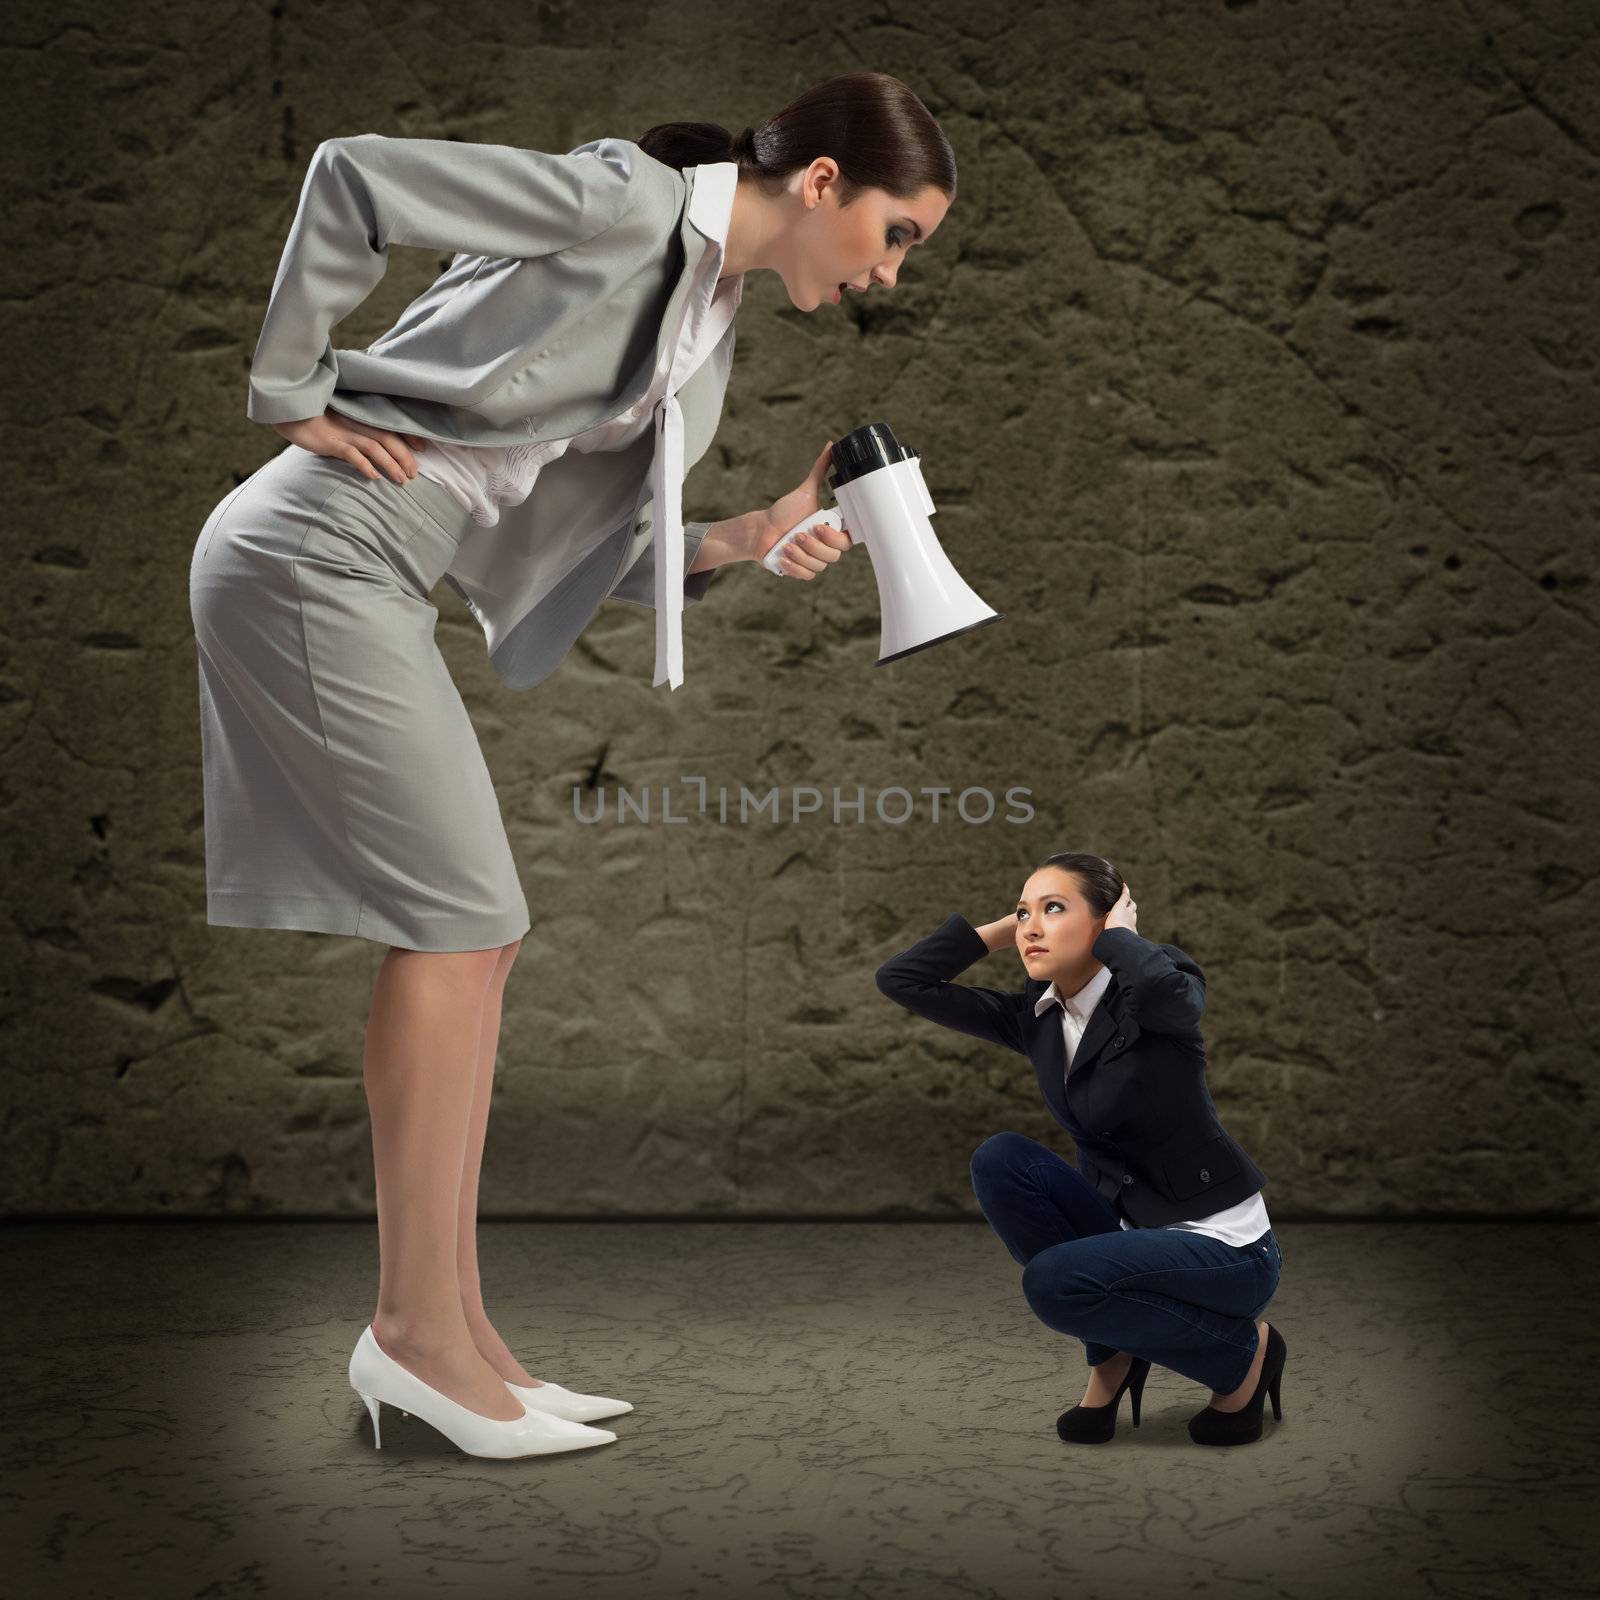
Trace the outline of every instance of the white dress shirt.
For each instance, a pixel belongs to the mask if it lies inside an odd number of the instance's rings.
[[[657,434],[651,481],[656,512],[654,518],[656,643],[655,686],[667,680],[674,689],[682,682],[683,536],[681,493],[683,473],[683,422],[677,393],[721,340],[742,299],[743,274],[717,281],[724,258],[738,169],[732,161],[699,166],[689,201],[689,217],[709,239],[675,337],[666,340],[650,385],[640,401],[617,416],[569,438],[492,447],[460,445],[432,439],[415,456],[419,474],[445,487],[482,527],[497,524],[500,505],[521,503],[531,492],[543,466],[569,450],[587,453],[621,450],[654,428]],[[598,526],[570,545],[580,553],[607,530]],[[566,573],[552,570],[540,581],[543,589],[553,588]],[[606,522],[615,509],[596,503],[592,515]]]
[[[1102,965],[1090,981],[1070,996],[1062,996],[1053,981],[1035,1004],[1035,1014],[1040,1015],[1050,1004],[1060,1005],[1066,1065],[1064,1079],[1069,1075],[1072,1062],[1091,1015],[1110,983],[1111,970]],[[1270,1225],[1260,1190],[1235,1205],[1194,1220],[1170,1223],[1163,1226],[1201,1233],[1233,1245],[1251,1244],[1260,1238]],[[1130,1229],[1136,1226],[1124,1218],[1119,1218],[1121,1228]]]

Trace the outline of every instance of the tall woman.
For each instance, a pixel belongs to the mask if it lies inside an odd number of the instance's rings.
[[[363,1049],[381,1238],[378,1305],[351,1358],[351,1379],[378,1425],[381,1400],[418,1413],[474,1455],[520,1455],[586,1447],[615,1437],[585,1424],[632,1407],[532,1376],[510,1352],[485,1310],[476,1257],[476,1201],[505,981],[531,922],[491,782],[466,711],[435,643],[431,590],[444,578],[482,626],[494,671],[509,688],[531,688],[550,674],[604,598],[627,599],[657,612],[656,684],[681,682],[680,609],[704,596],[714,568],[759,558],[820,503],[831,443],[798,487],[772,503],[715,523],[681,525],[681,477],[708,447],[720,413],[745,273],[772,270],[801,312],[894,283],[910,249],[932,237],[955,194],[955,161],[931,114],[902,82],[871,72],[825,82],[737,137],[716,123],[661,124],[636,141],[603,137],[562,156],[506,146],[362,135],[327,140],[313,153],[251,366],[247,412],[289,443],[213,508],[195,544],[189,589],[199,655],[209,922],[354,935],[384,944]],[[446,271],[365,349],[334,349],[328,331],[372,291],[395,244],[454,253]],[[849,537],[826,530],[797,542],[784,571],[809,580],[836,562]]]
[[[972,1157],[972,1183],[982,1211],[1022,1271],[1022,1293],[1042,1322],[1083,1341],[1090,1372],[1082,1401],[1058,1418],[1057,1433],[1068,1442],[1097,1443],[1113,1438],[1120,1395],[1130,1389],[1133,1423],[1151,1364],[1163,1365],[1211,1389],[1210,1401],[1188,1421],[1193,1440],[1214,1446],[1250,1442],[1262,1436],[1262,1395],[1270,1392],[1276,1417],[1286,1345],[1279,1331],[1260,1317],[1278,1285],[1282,1259],[1260,1192],[1266,1177],[1222,1125],[1205,1082],[1204,973],[1183,950],[1139,936],[1132,893],[1110,861],[1073,851],[1049,857],[1025,882],[1014,913],[977,927],[953,913],[937,930],[877,969],[879,990],[920,1016],[1029,1056],[1046,1105],[1077,1146],[1076,1167],[1032,1137],[1008,1130],[986,1139]],[[1014,947],[1026,971],[1020,991],[980,988],[951,981],[981,956]]]

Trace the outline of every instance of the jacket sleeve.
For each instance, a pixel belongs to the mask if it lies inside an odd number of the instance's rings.
[[[589,240],[616,222],[628,207],[628,175],[623,162],[598,152],[558,155],[501,145],[365,134],[323,141],[313,153],[279,264],[250,370],[247,416],[265,424],[321,416],[337,384],[337,363],[328,331],[364,300],[383,277],[390,244],[516,258],[545,255]]]
[[[1021,993],[954,984],[951,979],[990,951],[973,926],[962,914],[954,913],[930,935],[882,964],[875,973],[878,990],[910,1011],[958,1031],[1028,1054],[1020,1016],[1026,997]]]
[[[605,598],[623,600],[654,610],[654,543],[652,539],[646,543],[641,554],[612,587]],[[691,574],[687,573],[711,523],[684,523],[684,607],[704,599],[717,568]],[[649,518],[642,513],[640,528],[649,526]]]
[[[1130,928],[1104,928],[1090,948],[1094,958],[1112,970],[1125,994],[1130,1017],[1142,1030],[1159,1033],[1191,1033],[1197,1030],[1205,1008],[1206,986],[1203,972],[1191,958],[1176,946],[1152,943]]]

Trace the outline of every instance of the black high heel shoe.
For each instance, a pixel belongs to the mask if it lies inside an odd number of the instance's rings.
[[[1132,1424],[1137,1427],[1140,1422],[1140,1406],[1143,1388],[1152,1364],[1147,1359],[1133,1358],[1128,1371],[1110,1402],[1096,1407],[1077,1405],[1061,1415],[1057,1422],[1058,1435],[1066,1442],[1104,1443],[1114,1437],[1119,1404],[1124,1391],[1130,1391]]]
[[[1196,1443],[1212,1445],[1233,1445],[1259,1440],[1263,1431],[1263,1396],[1270,1393],[1274,1418],[1281,1422],[1280,1383],[1286,1356],[1286,1343],[1276,1327],[1269,1323],[1263,1365],[1254,1391],[1245,1406],[1234,1412],[1220,1411],[1209,1405],[1190,1419],[1188,1425],[1190,1436]]]

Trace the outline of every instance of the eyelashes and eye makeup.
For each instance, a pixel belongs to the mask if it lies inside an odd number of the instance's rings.
[[[1064,902],[1054,897],[1045,902],[1044,909],[1048,911],[1053,908],[1064,909]],[[1019,923],[1026,921],[1029,914],[1026,907],[1018,906],[1016,913]]]
[[[886,238],[890,248],[898,248],[905,238],[905,231],[897,226],[890,226],[887,231]]]

